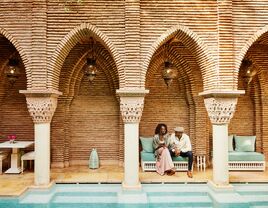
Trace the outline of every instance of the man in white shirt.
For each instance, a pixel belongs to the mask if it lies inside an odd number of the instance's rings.
[[[170,149],[170,153],[172,157],[182,156],[183,157],[188,157],[188,171],[187,173],[188,177],[192,178],[192,166],[193,160],[192,147],[189,136],[188,135],[184,133],[184,128],[182,127],[178,127],[174,128],[175,133],[171,134],[170,141],[171,145]]]

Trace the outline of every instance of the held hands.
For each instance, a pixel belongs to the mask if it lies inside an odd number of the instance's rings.
[[[175,148],[175,155],[176,157],[180,155],[180,150],[177,148]]]

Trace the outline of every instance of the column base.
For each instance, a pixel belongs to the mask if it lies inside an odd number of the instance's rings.
[[[55,183],[51,181],[52,182],[47,183],[49,184],[39,185],[35,185],[37,184],[30,186],[30,188],[43,189],[48,189],[52,187]]]
[[[132,186],[125,184],[125,182],[122,182],[122,188],[125,190],[138,190],[142,188],[140,181],[137,185],[135,185]]]
[[[218,184],[210,180],[209,180],[207,184],[208,184],[208,187],[214,191],[234,191],[234,187],[230,184]]]

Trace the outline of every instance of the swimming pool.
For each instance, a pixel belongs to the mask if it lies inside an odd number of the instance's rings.
[[[0,207],[4,207],[41,208],[45,207],[54,208],[63,208],[104,207],[119,207],[132,208],[136,207],[140,208],[147,207],[210,207],[240,207],[261,208],[268,207],[268,184],[233,184],[234,189],[230,191],[215,191],[206,184],[182,184],[142,184],[142,189],[138,191],[130,191],[122,190],[121,184],[56,184],[49,189],[30,189],[21,196],[16,198],[0,198]]]

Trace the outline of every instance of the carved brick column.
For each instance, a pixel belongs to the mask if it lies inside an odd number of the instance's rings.
[[[223,187],[229,185],[228,150],[228,125],[230,121],[234,114],[237,102],[237,97],[245,91],[214,91],[212,92],[206,92],[199,94],[205,96],[204,102],[211,122],[212,122],[213,127],[213,184],[217,187]]]
[[[21,91],[19,92],[25,94],[27,103],[28,110],[32,118],[34,123],[35,137],[35,185],[45,185],[49,184],[50,180],[50,124],[54,113],[57,106],[57,99],[60,94],[59,92],[39,91],[33,91],[27,90],[29,91]]]
[[[137,189],[142,187],[139,180],[139,146],[138,148],[139,142],[139,124],[141,117],[143,109],[144,101],[144,97],[148,90],[135,90],[118,90],[117,92],[120,96],[120,109],[122,116],[124,124],[124,176],[123,187],[128,188]]]

